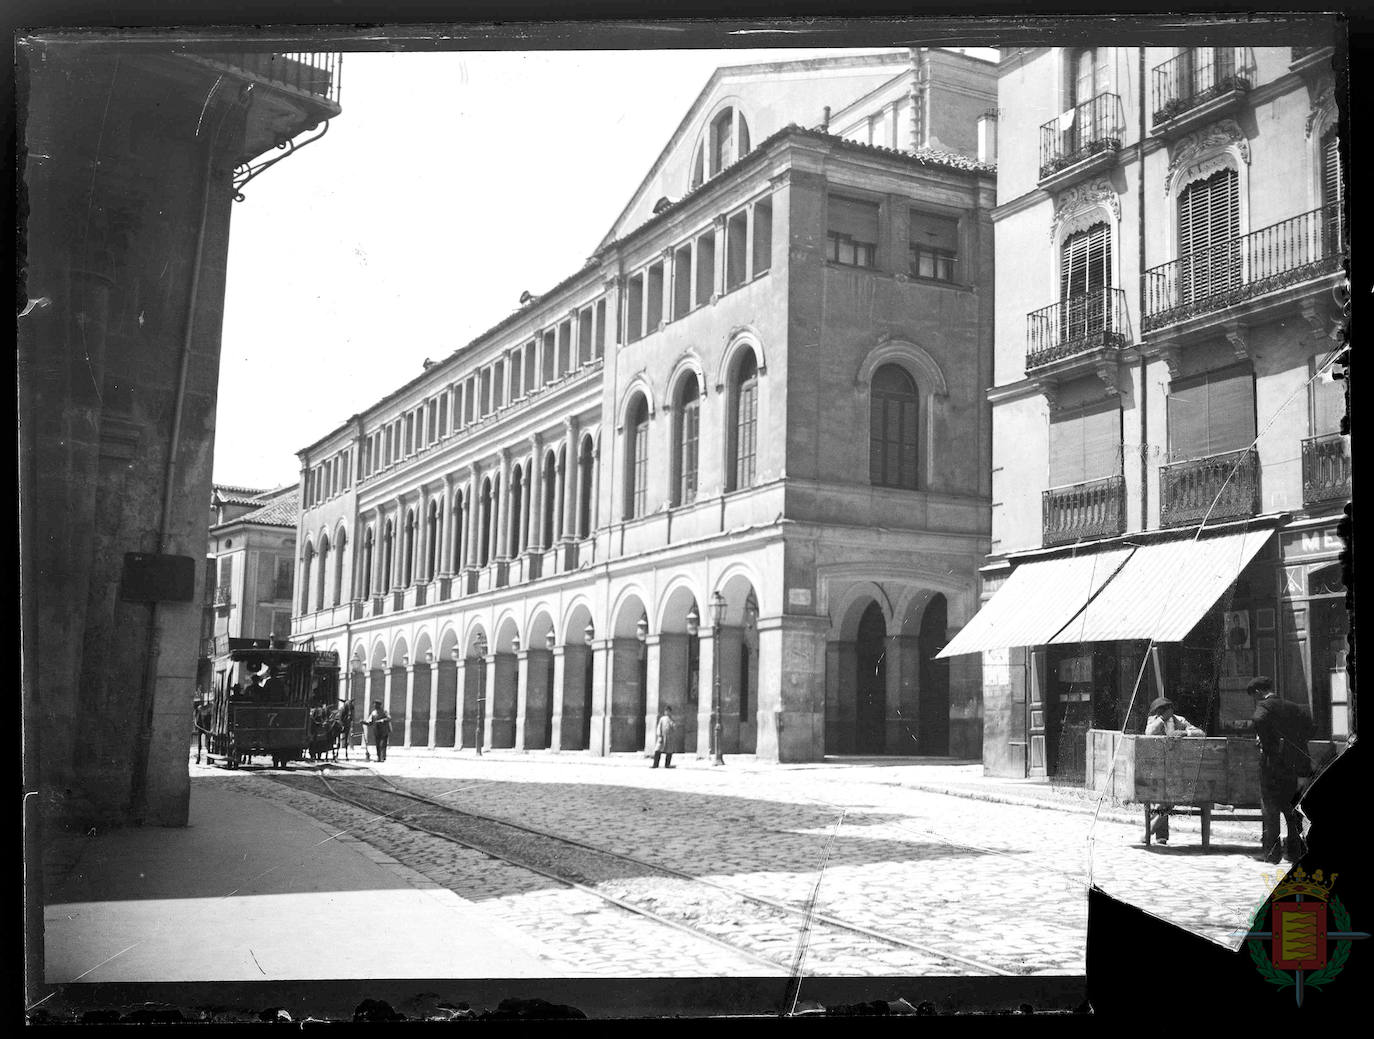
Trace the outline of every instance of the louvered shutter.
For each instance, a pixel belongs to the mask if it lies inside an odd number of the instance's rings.
[[[1333,127],[1324,134],[1321,143],[1323,224],[1325,253],[1337,252],[1344,249],[1343,219],[1344,199],[1343,182],[1338,135]]]
[[[1061,296],[1064,300],[1111,286],[1111,251],[1109,231],[1106,223],[1100,223],[1067,237],[1061,249]]]
[[[1171,461],[1196,458],[1248,448],[1255,438],[1255,419],[1253,374],[1248,367],[1236,367],[1178,383],[1168,397],[1169,444]]]
[[[1062,487],[1121,474],[1121,409],[1117,404],[1104,407],[1096,407],[1065,414],[1052,420],[1050,428],[1050,487]]]
[[[1185,301],[1203,297],[1238,284],[1240,273],[1238,244],[1239,236],[1238,177],[1234,170],[1226,169],[1186,186],[1179,201],[1179,245],[1181,290]]]

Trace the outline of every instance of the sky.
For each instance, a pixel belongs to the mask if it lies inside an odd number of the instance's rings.
[[[299,451],[419,373],[425,359],[447,356],[516,309],[523,290],[538,294],[583,267],[717,66],[862,50],[348,53],[342,61],[341,112],[321,140],[297,151],[248,184],[232,215],[213,480],[263,489],[299,480]]]

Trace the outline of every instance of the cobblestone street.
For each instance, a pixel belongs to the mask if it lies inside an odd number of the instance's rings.
[[[569,755],[426,755],[401,752],[382,765],[354,761],[323,772],[341,788],[379,776],[454,808],[507,821],[679,871],[732,890],[803,908],[816,891],[815,912],[907,942],[879,946],[861,933],[815,928],[806,951],[805,971],[817,975],[1075,974],[1085,971],[1086,893],[1089,883],[1229,948],[1267,892],[1273,868],[1246,858],[1258,838],[1257,824],[1214,823],[1211,852],[1200,848],[1196,819],[1177,821],[1173,846],[1148,850],[1141,846],[1141,826],[1119,813],[1092,814],[1063,805],[1008,804],[911,788],[903,777],[931,769],[775,766],[740,760],[720,769],[684,757],[674,770],[651,770],[638,758],[592,761]],[[780,933],[778,920],[731,920],[728,891],[628,869],[589,886],[600,894],[631,901],[686,923],[683,930],[641,917],[536,873],[323,797],[326,788],[307,767],[288,772],[217,773],[366,841],[431,883],[447,888],[537,942],[553,976],[684,976],[785,974],[798,952],[799,917]]]

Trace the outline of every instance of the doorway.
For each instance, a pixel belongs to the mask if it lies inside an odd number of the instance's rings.
[[[856,754],[882,754],[885,750],[886,696],[886,626],[881,609],[875,601],[866,609],[860,621],[855,646],[856,668],[856,684],[855,749]]]

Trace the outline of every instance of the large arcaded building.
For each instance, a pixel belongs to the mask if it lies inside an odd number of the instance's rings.
[[[978,159],[995,101],[995,66],[954,52],[924,50],[724,68],[714,74],[586,265],[299,453],[303,476],[293,637],[341,653],[354,699],[385,702],[397,744],[642,751],[664,703],[685,723],[687,750],[706,754],[719,727],[721,751],[795,762],[840,753],[978,755],[982,744],[978,662],[947,666],[932,657],[977,608],[977,569],[989,549],[992,230],[994,167]]]

